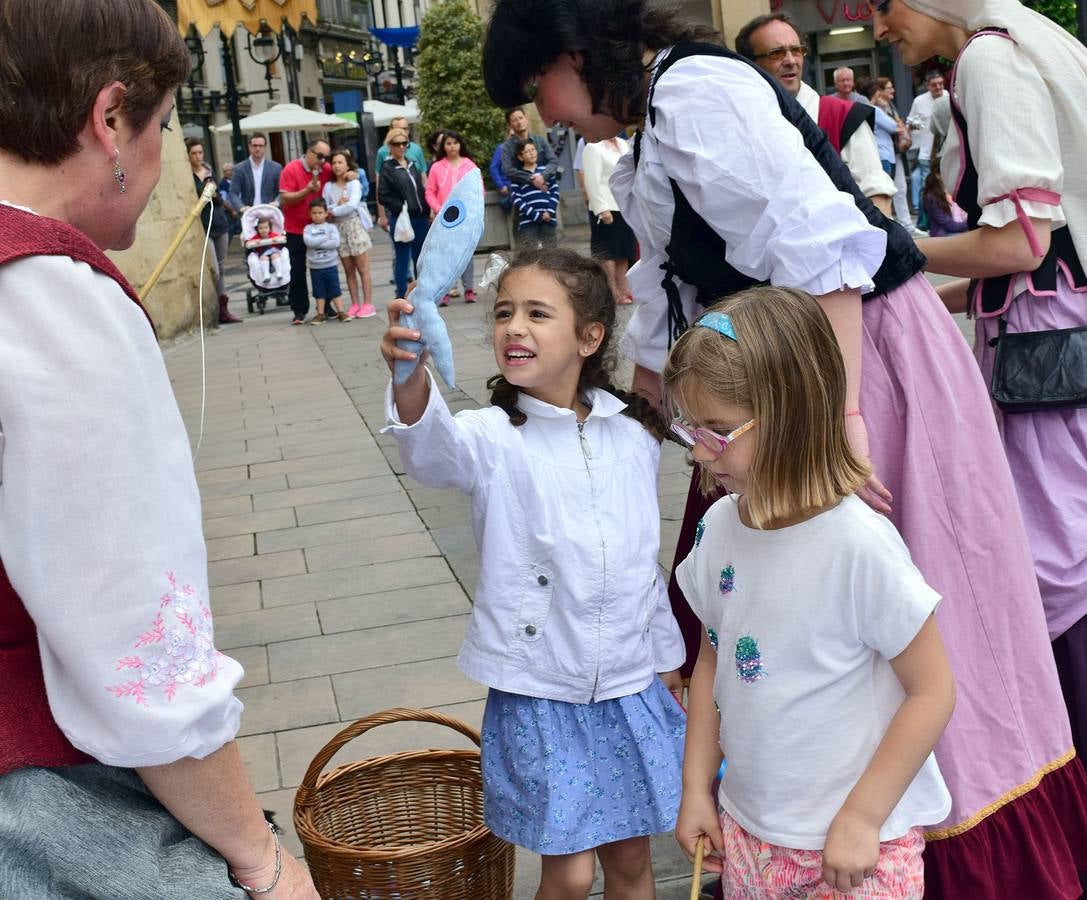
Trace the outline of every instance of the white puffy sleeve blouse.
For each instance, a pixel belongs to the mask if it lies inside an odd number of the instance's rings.
[[[979,222],[998,229],[1017,219],[1017,208],[1009,193],[1026,188],[1039,188],[1060,195],[1065,185],[1057,117],[1049,89],[1033,63],[1015,42],[999,35],[979,35],[965,47],[957,61],[952,80],[953,97],[966,119],[972,158],[978,173],[978,199],[983,211]],[[958,127],[951,128],[941,155],[942,174],[947,188],[954,193],[962,173],[964,150]],[[1023,210],[1031,218],[1051,220],[1054,229],[1066,223],[1062,206],[1020,197]],[[1082,111],[1087,116],[1087,96]]]
[[[210,754],[236,736],[243,706],[232,692],[242,675],[241,665],[215,650],[199,498],[188,440],[155,337],[144,315],[113,280],[70,258],[38,256],[0,266],[0,292],[5,324],[0,330],[0,560],[37,628],[46,688],[54,720],[74,746],[102,762],[125,767],[156,765]]]
[[[757,71],[739,60],[696,55],[675,63],[657,83],[653,97],[655,124],[646,119],[637,169],[631,153],[619,159],[610,187],[641,243],[642,260],[628,273],[637,305],[623,343],[624,351],[642,366],[659,372],[667,351],[667,301],[660,285],[674,210],[669,178],[674,179],[694,210],[727,242],[726,261],[745,275],[821,295],[850,287],[868,292],[885,253],[885,233],[869,225],[848,194],[838,191],[803,143],[800,132],[779,114],[777,96]],[[690,319],[699,314],[691,286],[679,286]]]

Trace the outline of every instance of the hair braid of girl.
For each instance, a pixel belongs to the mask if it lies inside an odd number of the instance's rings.
[[[507,414],[512,425],[516,427],[523,425],[527,420],[526,414],[517,407],[518,389],[504,378],[500,373],[491,377],[486,384],[487,388],[491,391],[490,404],[504,410]]]
[[[577,390],[583,394],[590,388],[597,387],[610,393],[628,405],[622,412],[638,422],[650,432],[658,441],[675,440],[668,423],[663,415],[642,395],[615,387],[611,381],[607,357],[599,352],[585,360]]]

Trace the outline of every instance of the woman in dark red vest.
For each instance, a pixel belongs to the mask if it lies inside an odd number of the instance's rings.
[[[187,439],[151,324],[130,286],[102,252],[131,247],[138,219],[159,177],[163,131],[169,128],[175,88],[188,76],[189,56],[174,24],[152,0],[0,0],[0,386],[0,897],[39,900],[73,897],[241,900],[252,891],[272,900],[318,897],[306,872],[281,849],[249,783],[235,741],[242,706],[233,693],[242,668],[214,648],[199,498]]]

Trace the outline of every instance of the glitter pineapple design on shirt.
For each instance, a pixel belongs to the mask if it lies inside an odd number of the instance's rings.
[[[705,532],[705,521],[703,517],[696,524],[694,535],[694,546],[697,548],[700,544]]]
[[[735,661],[737,677],[745,683],[752,684],[766,677],[767,673],[763,667],[761,653],[756,639],[749,635],[744,635],[737,640],[735,650]]]
[[[730,564],[721,570],[719,585],[719,590],[723,597],[734,592],[735,588],[735,567]]]

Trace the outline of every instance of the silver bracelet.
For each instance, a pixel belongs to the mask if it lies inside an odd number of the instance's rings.
[[[270,885],[262,888],[253,887],[240,882],[232,871],[228,869],[229,879],[233,885],[249,894],[266,894],[275,889],[280,878],[282,865],[281,850],[281,845],[275,825],[271,822],[266,822],[267,825],[273,836],[275,849],[275,861],[274,876]]]

